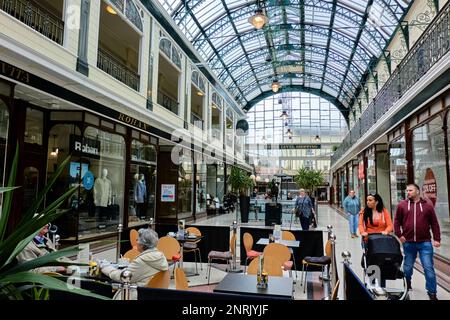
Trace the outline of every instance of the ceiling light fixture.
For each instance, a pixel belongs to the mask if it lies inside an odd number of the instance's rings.
[[[278,92],[281,87],[281,85],[279,81],[275,78],[272,83],[271,86],[272,90],[274,93]]]
[[[107,12],[113,15],[117,15],[117,11],[110,5],[107,5],[106,10]]]
[[[287,129],[287,132],[286,133],[289,138],[290,139],[291,139],[293,134],[291,130],[292,129]]]
[[[315,142],[319,143],[321,140],[319,136],[320,135],[316,135],[315,138]]]
[[[255,10],[255,14],[248,19],[249,23],[251,23],[255,28],[259,30],[259,29],[263,28],[266,23],[268,23],[269,19],[264,14],[262,10],[263,9],[257,8],[259,9]]]
[[[197,91],[197,95],[200,96],[204,96],[204,93],[201,91]]]
[[[285,121],[289,118],[289,117],[286,111],[284,110],[283,109],[281,116],[280,116],[284,122]]]

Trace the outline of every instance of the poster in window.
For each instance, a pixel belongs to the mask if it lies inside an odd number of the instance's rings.
[[[423,195],[431,201],[434,207],[436,203],[437,197],[437,186],[435,177],[433,172],[431,168],[427,168],[426,171],[423,185],[422,187]]]
[[[162,184],[161,187],[161,202],[175,202],[175,184]]]

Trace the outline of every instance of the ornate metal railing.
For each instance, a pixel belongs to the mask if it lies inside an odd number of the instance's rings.
[[[158,91],[158,95],[157,100],[158,104],[169,110],[174,113],[178,115],[179,109],[179,103],[175,100],[167,95],[160,91]]]
[[[378,119],[394,106],[399,99],[430,70],[432,66],[450,50],[450,26],[449,22],[450,6],[450,1],[434,19],[395,70],[379,92],[344,139],[331,158],[331,165],[335,164],[345,153],[352,146],[375,124]]]
[[[41,7],[37,4],[35,2],[23,0],[0,0],[0,10],[4,11],[18,20],[42,34],[57,43],[63,45],[64,26],[64,22],[59,18],[53,15],[44,8]]]
[[[123,83],[137,91],[139,90],[140,76],[134,71],[130,69],[126,66],[120,61],[111,54],[107,52],[103,49],[99,48],[98,53],[97,67]]]

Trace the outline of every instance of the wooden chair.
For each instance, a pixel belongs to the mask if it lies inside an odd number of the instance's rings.
[[[176,290],[189,290],[188,282],[185,274],[182,268],[175,268],[175,284]]]
[[[282,261],[278,260],[276,257],[270,256],[264,256],[264,260],[263,271],[267,272],[269,276],[277,276],[282,277],[283,275],[282,265]],[[257,274],[259,259],[253,259],[250,263],[247,269],[247,274],[253,275]]]
[[[325,266],[329,266],[331,263],[331,242],[332,241],[328,240],[325,247],[325,256],[317,257],[313,257],[307,256],[303,259],[302,264],[302,272],[301,285],[304,285],[304,292],[306,292],[306,284],[307,270],[308,266],[317,266],[322,268],[322,275],[324,270]],[[322,279],[322,287],[323,285],[323,277]]]
[[[124,258],[128,259],[131,263],[140,253],[137,249],[131,249],[125,253],[123,257]]]
[[[175,264],[180,261],[181,258],[180,249],[181,248],[179,243],[175,238],[167,236],[165,236],[160,238],[157,245],[157,249],[161,251],[165,256],[169,264],[174,264],[174,271],[175,269]]]
[[[282,231],[282,240],[285,240],[296,241],[295,235],[292,232],[288,231]],[[298,279],[297,273],[297,269],[294,255],[293,248],[290,247],[288,248],[291,254],[293,263],[294,264],[294,268],[296,272],[295,275],[296,275],[296,279]]]
[[[243,238],[244,245],[246,252],[246,259],[245,263],[244,272],[245,273],[246,268],[248,259],[249,260],[252,260],[257,257],[262,253],[254,250],[253,249],[252,251],[253,241],[254,243],[252,235],[249,233],[244,233]]]
[[[219,260],[226,260],[228,266],[231,270],[231,261],[235,255],[235,253],[236,233],[235,235],[234,232],[230,240],[230,249],[231,250],[222,252],[223,251],[210,251],[208,254],[208,270],[207,274],[208,284],[209,286],[210,279],[210,275],[212,260],[216,259]]]
[[[278,243],[269,243],[264,249],[263,253],[265,258],[270,257],[268,256],[273,257],[277,260],[281,262],[281,266],[282,270],[289,271],[289,276],[292,277],[292,271],[293,261],[290,261],[291,256],[291,252],[290,252],[288,247],[282,244]]]
[[[197,240],[194,242],[185,242],[183,245],[183,255],[190,252],[194,252],[196,274],[198,274],[197,263],[197,252],[199,258],[201,269],[202,271],[201,253],[199,248],[198,247],[198,243],[202,240]],[[202,235],[200,230],[198,228],[194,227],[187,227],[186,232],[194,234],[198,237]]]
[[[133,229],[131,229],[130,232],[130,242],[133,249],[137,249],[137,242],[138,236],[139,234],[137,230]]]
[[[340,282],[340,280],[338,279],[335,285],[335,286],[332,291],[331,300],[338,300],[338,293]]]
[[[153,288],[158,288],[167,289],[169,288],[170,280],[170,273],[169,269],[164,271],[160,271],[157,273],[151,278],[149,280],[147,283],[146,287]]]

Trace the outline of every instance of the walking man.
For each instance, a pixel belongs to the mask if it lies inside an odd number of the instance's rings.
[[[349,223],[350,233],[352,238],[358,237],[357,233],[358,225],[358,221],[360,209],[360,201],[358,197],[356,197],[355,192],[354,190],[350,190],[349,194],[345,199],[343,203],[344,209],[349,219]]]
[[[420,197],[420,189],[418,185],[414,184],[408,184],[406,190],[408,199],[402,200],[398,205],[394,221],[394,225],[395,233],[403,244],[405,258],[403,267],[409,290],[411,288],[411,280],[413,272],[413,267],[418,252],[425,275],[426,283],[426,287],[430,300],[437,300],[437,289],[436,278],[433,259],[433,247],[439,247],[441,239],[440,236],[440,229],[436,214],[432,203]],[[433,234],[433,241],[431,240],[430,227]]]

